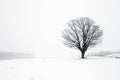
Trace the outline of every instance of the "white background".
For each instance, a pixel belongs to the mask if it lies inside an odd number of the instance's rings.
[[[79,51],[65,47],[64,46],[62,42],[62,35],[61,33],[63,29],[67,26],[66,24],[68,20],[74,19],[78,17],[89,17],[96,21],[96,24],[99,24],[103,30],[104,31],[103,40],[102,44],[101,44],[94,48],[89,50],[87,53],[91,52],[100,51],[107,51],[105,50],[112,51],[116,51],[120,50],[120,37],[119,33],[120,25],[120,8],[119,10],[120,1],[118,0],[0,0],[0,51],[5,52],[13,52],[28,53],[32,53],[36,55],[37,56],[53,57],[68,56],[75,56],[79,55]]]

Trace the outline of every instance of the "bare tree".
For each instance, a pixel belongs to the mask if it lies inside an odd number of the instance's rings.
[[[99,25],[96,25],[95,22],[96,21],[94,21],[88,17],[84,17],[80,18],[70,20],[67,24],[68,26],[68,28],[66,28],[63,32],[64,44],[69,47],[74,48],[76,48],[80,50],[81,52],[81,58],[84,58],[85,53],[87,50],[89,48],[94,46],[98,43],[100,43],[102,38],[100,37],[103,35],[103,31],[101,30],[100,29]]]

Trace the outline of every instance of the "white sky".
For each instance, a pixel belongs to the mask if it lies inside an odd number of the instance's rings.
[[[33,53],[40,56],[72,56],[80,54],[79,51],[69,48],[63,46],[61,32],[66,26],[67,21],[71,19],[74,19],[78,17],[89,17],[96,21],[96,23],[100,25],[104,32],[103,41],[100,45],[94,48],[89,50],[88,53],[90,52],[101,51],[107,51],[105,50],[113,51],[120,50],[120,37],[119,33],[120,25],[120,8],[119,10],[120,1],[118,0],[0,0],[0,51],[11,52]]]

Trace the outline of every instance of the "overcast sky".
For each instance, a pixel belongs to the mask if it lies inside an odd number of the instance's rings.
[[[120,30],[120,5],[120,1],[118,0],[0,0],[0,51],[5,52],[11,52],[32,53],[41,56],[64,56],[79,55],[80,51],[69,48],[63,46],[61,32],[66,26],[67,28],[66,22],[67,24],[68,20],[74,19],[80,17],[89,17],[93,19],[96,23],[100,25],[104,32],[103,41],[101,44],[94,48],[89,50],[88,51],[87,53],[99,51],[107,51],[105,50],[112,51],[120,51]]]

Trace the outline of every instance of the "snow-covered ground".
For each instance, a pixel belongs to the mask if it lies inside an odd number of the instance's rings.
[[[1,60],[0,63],[0,80],[120,80],[120,59],[111,58],[95,57],[90,57],[86,59],[70,58],[49,58],[31,59],[23,59],[5,60]]]

